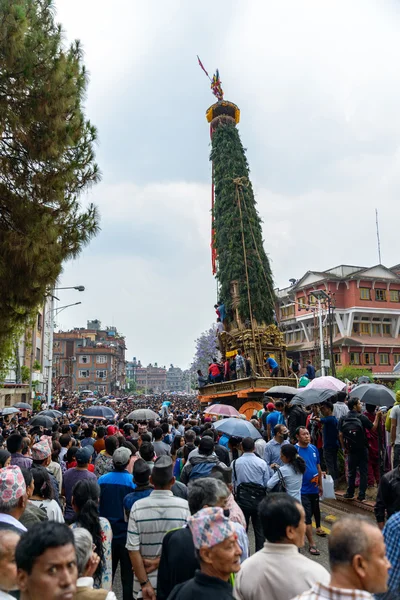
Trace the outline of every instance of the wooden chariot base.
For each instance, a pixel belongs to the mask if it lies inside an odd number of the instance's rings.
[[[250,377],[241,379],[212,384],[210,384],[199,390],[198,396],[200,403],[203,407],[210,403],[218,403],[231,405],[235,407],[240,413],[245,415],[247,419],[251,419],[255,410],[257,411],[263,408],[263,401],[264,393],[272,387],[280,385],[290,386],[296,388],[297,383],[295,378],[285,377]]]

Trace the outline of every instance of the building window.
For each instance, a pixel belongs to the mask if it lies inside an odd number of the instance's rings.
[[[363,300],[370,300],[371,298],[370,292],[370,288],[360,288],[360,299]]]
[[[375,300],[378,301],[386,301],[386,290],[384,289],[376,289],[375,292]]]
[[[312,294],[310,294],[308,298],[310,306],[311,305],[316,305],[317,303],[317,298]]]
[[[307,297],[303,296],[298,299],[298,306],[299,310],[300,310],[306,306],[306,298]]]
[[[389,365],[389,354],[387,353],[380,353],[379,358],[380,356],[380,365]]]
[[[291,305],[281,307],[281,318],[284,319],[291,317],[295,315],[295,307],[293,304]]]
[[[394,356],[394,362],[395,366],[399,361],[400,363],[400,354],[396,354],[396,353],[392,356]]]
[[[79,363],[84,364],[88,364],[89,360],[89,357],[85,355],[81,355],[83,356],[79,356]]]
[[[382,325],[382,332],[384,336],[390,336],[391,334],[391,328],[390,324],[386,324],[384,322]]]
[[[88,378],[89,376],[89,370],[79,370],[79,378]]]
[[[38,331],[41,331],[42,329],[42,315],[39,313],[38,312],[37,319],[37,325]]]
[[[352,332],[353,334],[357,334],[357,336],[360,332],[360,324],[358,323],[353,323]]]
[[[390,290],[390,301],[393,302],[399,302],[399,291],[397,290]]]
[[[36,348],[36,361],[40,363],[41,356],[41,352],[40,348]]]
[[[360,365],[360,353],[356,352],[351,352],[350,355],[350,364],[355,365]]]
[[[370,324],[368,323],[361,323],[360,326],[360,331],[361,335],[370,335]]]
[[[373,323],[372,326],[372,335],[380,335],[380,325],[375,323]]]
[[[334,353],[334,361],[336,365],[340,365],[341,363],[341,353]]]
[[[105,364],[107,361],[107,357],[103,355],[100,355],[96,357],[96,363],[101,364]]]
[[[302,337],[301,333],[303,333],[299,330],[297,331],[295,331],[294,338],[294,339],[296,342],[301,341],[301,337]]]
[[[373,353],[365,353],[364,356],[364,364],[369,365],[374,365],[375,363],[375,354]]]
[[[105,370],[97,370],[96,373],[96,377],[102,379],[106,379],[107,377],[107,371]]]
[[[4,404],[6,406],[4,407],[11,406],[11,394],[6,394],[5,396],[5,400]]]

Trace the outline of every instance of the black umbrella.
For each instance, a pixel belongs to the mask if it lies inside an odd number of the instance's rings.
[[[38,416],[42,416],[42,415],[51,417],[52,418],[57,418],[62,417],[62,412],[58,411],[59,410],[47,409],[49,410],[40,411],[42,412],[38,413]]]
[[[307,387],[297,391],[300,392],[294,398],[301,400],[304,407],[310,406],[316,404],[320,404],[328,400],[337,394],[336,390],[326,389],[310,389]]]
[[[284,398],[286,399],[294,397],[297,394],[298,390],[297,388],[288,386],[281,385],[279,386],[275,386],[271,388],[264,393],[264,398],[269,396],[277,398]]]
[[[34,426],[41,426],[45,428],[50,428],[52,427],[54,423],[54,419],[48,416],[44,415],[37,415],[31,419],[29,424],[33,427]]]
[[[382,406],[391,407],[395,404],[396,396],[390,389],[383,385],[370,383],[368,384],[362,384],[355,387],[350,394],[350,398],[359,398],[363,403],[377,406]]]
[[[28,410],[32,411],[32,406],[29,404],[24,402],[21,402],[14,404],[14,407],[18,408],[22,410]]]
[[[358,385],[367,383],[368,385],[371,381],[370,378],[367,376],[362,376],[358,378]]]
[[[101,417],[107,419],[113,419],[115,415],[116,414],[114,410],[109,407],[105,406],[95,406],[87,408],[86,408],[84,412],[83,413],[84,416],[93,417]]]

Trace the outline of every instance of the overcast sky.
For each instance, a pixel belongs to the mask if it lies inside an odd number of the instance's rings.
[[[240,134],[246,147],[263,228],[265,247],[271,261],[276,286],[285,287],[291,277],[300,278],[308,269],[324,270],[342,263],[370,266],[378,263],[375,229],[375,206],[379,211],[383,265],[399,264],[400,118],[400,3],[396,0],[258,0],[221,2],[180,0],[56,0],[57,20],[63,24],[66,40],[81,39],[90,76],[85,112],[99,130],[98,160],[104,179],[81,202],[93,201],[100,207],[102,231],[76,261],[66,264],[60,285],[85,285],[86,292],[59,291],[61,306],[81,299],[82,305],[63,311],[57,322],[62,329],[85,325],[87,319],[97,318],[105,325],[114,325],[127,337],[127,358],[138,357],[143,363],[174,364],[187,368],[193,355],[195,338],[213,322],[216,290],[210,263],[210,194],[209,131],[204,112],[214,101],[207,78],[197,65],[196,53],[210,72],[219,67],[226,98],[238,104],[241,110]]]

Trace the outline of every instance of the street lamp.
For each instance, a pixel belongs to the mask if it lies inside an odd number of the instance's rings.
[[[62,287],[58,287],[53,289],[56,290],[61,290],[74,289],[80,292],[86,291],[85,290],[85,286],[79,285],[80,286]]]

